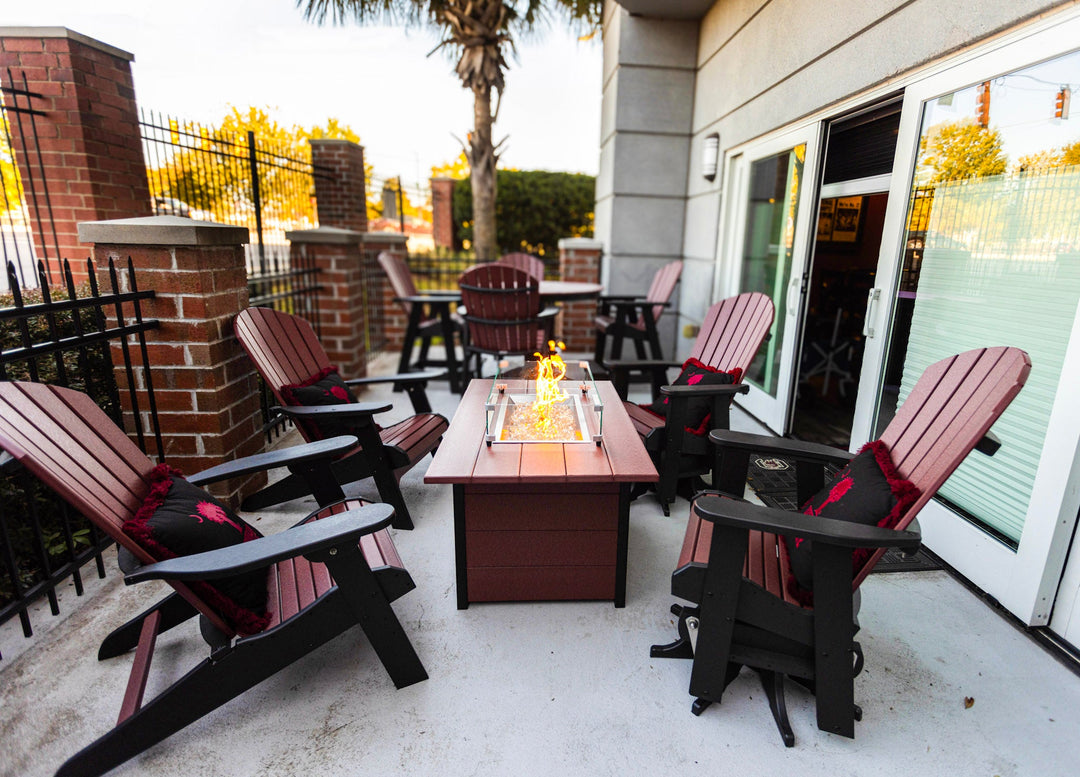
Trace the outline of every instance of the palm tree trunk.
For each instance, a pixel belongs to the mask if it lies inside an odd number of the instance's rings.
[[[474,84],[474,131],[470,139],[471,151],[471,182],[473,213],[473,245],[478,261],[487,261],[497,259],[495,204],[496,198],[495,155],[492,138],[491,85]]]

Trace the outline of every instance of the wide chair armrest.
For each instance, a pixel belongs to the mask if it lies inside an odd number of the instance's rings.
[[[129,585],[149,580],[166,579],[179,581],[216,579],[266,567],[278,561],[341,547],[355,546],[361,536],[375,532],[390,525],[395,510],[388,504],[371,504],[289,529],[280,533],[216,550],[171,559],[142,567],[126,575],[124,581]]]
[[[732,431],[718,428],[710,432],[709,440],[716,445],[716,459],[714,463],[714,485],[723,491],[741,493],[749,474],[750,458],[752,453],[756,453],[795,460],[797,503],[802,504],[821,489],[825,483],[826,465],[841,466],[853,458],[853,454],[845,450],[815,443],[799,441],[771,436]]]
[[[415,413],[428,413],[432,411],[431,405],[426,393],[426,388],[429,381],[446,377],[448,369],[433,369],[407,373],[402,373],[390,376],[375,376],[353,379],[345,381],[347,386],[373,385],[393,382],[395,390],[404,390],[408,395]]]
[[[914,551],[921,545],[921,534],[917,531],[891,529],[787,511],[715,496],[704,496],[695,501],[695,510],[702,519],[718,525],[778,534],[795,535],[814,542],[842,547],[859,548],[895,548]]]
[[[608,302],[609,306],[619,309],[630,308],[642,308],[646,307],[651,308],[656,306],[665,307],[671,307],[670,301],[653,301],[643,298],[630,298],[632,299],[615,300]]]
[[[286,448],[265,452],[227,462],[207,469],[185,478],[194,485],[205,485],[256,472],[314,461],[335,458],[358,446],[358,439],[351,435],[344,435]]]
[[[648,373],[652,375],[651,382],[653,389],[653,398],[657,399],[660,386],[667,382],[667,369],[682,367],[682,363],[659,360],[620,360],[616,361],[604,362],[602,365],[608,372],[618,395],[625,401],[628,395],[629,378],[632,373]]]
[[[425,294],[412,295],[408,296],[394,296],[392,301],[399,302],[416,303],[420,304],[429,303],[451,303],[460,301],[461,297],[460,292],[445,291],[443,292],[433,292]]]
[[[805,461],[815,461],[834,464],[843,464],[853,458],[854,454],[843,449],[816,443],[794,440],[786,438],[727,430],[713,430],[709,436],[711,442],[725,448],[766,453],[778,456],[783,456]]]
[[[312,406],[274,406],[271,410],[280,412],[293,418],[302,420],[315,421],[330,419],[341,419],[369,417],[375,414],[389,411],[393,407],[392,403],[373,402],[371,403],[357,403],[334,405]]]
[[[749,392],[749,385],[742,383],[735,383],[731,384],[707,384],[685,385],[665,385],[660,388],[660,392],[664,395],[674,398],[697,396],[707,396],[745,394]]]
[[[447,369],[434,369],[428,370],[384,376],[375,376],[345,380],[347,386],[373,385],[392,382],[396,384],[417,383],[443,378],[447,373]]]

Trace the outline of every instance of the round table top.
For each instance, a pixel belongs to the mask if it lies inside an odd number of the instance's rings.
[[[554,281],[542,280],[539,286],[539,292],[542,299],[548,302],[580,300],[598,297],[603,289],[602,284],[594,283],[567,281]]]

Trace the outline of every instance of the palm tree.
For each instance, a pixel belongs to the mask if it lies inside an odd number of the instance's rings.
[[[495,216],[497,146],[493,144],[492,129],[499,105],[492,106],[492,89],[501,96],[507,64],[504,55],[505,46],[512,48],[515,35],[532,29],[549,9],[562,13],[572,21],[583,22],[594,27],[599,25],[603,2],[599,0],[297,0],[298,7],[304,8],[306,18],[321,24],[328,18],[336,25],[353,19],[361,23],[381,17],[416,25],[428,24],[438,28],[443,36],[438,48],[447,47],[459,56],[455,71],[465,87],[474,93],[474,128],[469,134],[465,152],[470,166],[474,224],[474,249],[479,260],[494,259],[497,254]]]

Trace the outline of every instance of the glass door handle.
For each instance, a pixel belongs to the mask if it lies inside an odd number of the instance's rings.
[[[798,311],[797,306],[799,298],[799,292],[801,285],[801,277],[797,277],[793,277],[789,285],[786,302],[787,311],[789,316],[793,317],[798,315]],[[795,292],[795,305],[792,304],[792,293]]]
[[[880,297],[881,293],[881,289],[877,288],[870,288],[868,295],[867,302],[862,333],[864,337],[871,338],[875,337],[875,330],[872,324],[872,316],[874,311],[875,303]]]

